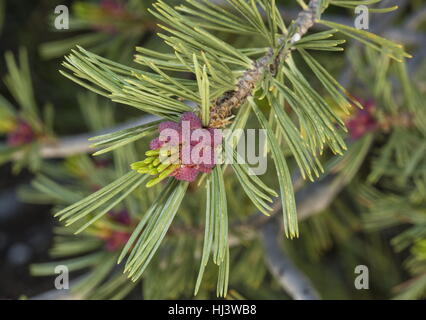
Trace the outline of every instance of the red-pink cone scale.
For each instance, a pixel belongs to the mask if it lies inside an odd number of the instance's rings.
[[[222,135],[220,130],[209,128],[203,128],[200,118],[193,112],[184,112],[179,122],[165,121],[159,124],[159,136],[153,139],[150,143],[150,150],[145,154],[149,157],[144,160],[131,165],[133,169],[141,173],[147,173],[153,175],[158,175],[158,177],[150,181],[147,186],[153,185],[159,182],[168,176],[172,176],[179,180],[191,182],[195,180],[199,173],[210,173],[216,164],[216,149],[222,142]],[[163,161],[164,156],[168,156],[167,160]]]

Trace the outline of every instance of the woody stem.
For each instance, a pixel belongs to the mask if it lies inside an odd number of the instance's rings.
[[[258,83],[263,79],[265,72],[272,70],[277,70],[278,66],[285,60],[292,49],[290,45],[302,37],[314,24],[319,12],[319,7],[322,2],[321,0],[311,0],[307,8],[299,13],[288,33],[279,39],[278,44],[280,49],[274,48],[270,48],[265,55],[253,62],[253,67],[245,72],[238,80],[235,90],[226,92],[223,96],[219,97],[213,104],[210,109],[210,118],[209,127],[216,128],[221,128],[230,123],[229,119],[232,114],[232,110],[239,107],[245,103],[249,97],[253,95],[255,89]]]

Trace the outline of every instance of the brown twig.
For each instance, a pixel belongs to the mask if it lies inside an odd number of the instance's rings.
[[[279,44],[282,48],[274,58],[275,52],[274,48],[270,48],[266,54],[254,62],[253,68],[246,71],[240,78],[237,83],[235,90],[227,92],[221,97],[217,99],[211,107],[210,114],[210,120],[209,127],[218,128],[222,128],[229,124],[233,109],[242,106],[252,94],[256,86],[263,78],[266,71],[272,70],[276,70],[280,63],[286,59],[291,49],[288,45],[300,39],[314,24],[320,3],[320,0],[311,0],[307,9],[299,13],[293,25],[292,31],[285,35],[279,40]]]

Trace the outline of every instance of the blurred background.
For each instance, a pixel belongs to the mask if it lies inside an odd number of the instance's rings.
[[[158,30],[155,19],[145,11],[153,2],[148,0],[132,1],[106,0],[81,1],[47,0],[0,0],[0,104],[4,107],[0,117],[0,137],[2,144],[0,161],[0,299],[13,299],[38,296],[53,289],[53,277],[46,275],[33,276],[30,272],[30,265],[50,261],[56,223],[50,211],[58,202],[52,201],[39,190],[33,193],[32,182],[41,168],[44,174],[54,176],[56,172],[87,170],[84,160],[75,160],[71,154],[51,155],[23,146],[38,139],[43,142],[60,137],[87,139],[86,133],[103,131],[106,127],[131,120],[141,115],[130,108],[122,106],[118,109],[106,99],[92,95],[58,73],[64,56],[77,45],[115,61],[134,66],[133,57],[135,46],[143,46],[155,50],[163,50],[164,45],[155,35]],[[426,284],[425,251],[426,243],[425,218],[426,214],[424,182],[416,184],[408,171],[405,183],[394,183],[392,175],[385,177],[384,187],[378,183],[382,176],[377,177],[374,192],[383,192],[378,196],[369,188],[359,189],[359,185],[371,175],[371,162],[384,152],[381,148],[390,138],[389,131],[383,130],[378,136],[353,181],[338,190],[327,188],[328,180],[323,180],[309,189],[304,189],[296,196],[304,199],[300,211],[311,202],[320,203],[317,208],[307,208],[310,217],[302,222],[302,239],[281,244],[294,262],[311,280],[324,299],[390,299],[412,289],[406,298],[424,298]],[[384,1],[386,8],[396,3],[401,7],[398,11],[370,16],[371,31],[404,44],[413,57],[407,64],[409,79],[414,81],[420,94],[425,94],[426,9],[424,0],[396,1]],[[393,84],[396,76],[376,77],[378,71],[369,79],[368,73],[382,62],[381,57],[360,51],[360,46],[350,41],[344,46],[349,54],[318,53],[317,57],[336,78],[356,96],[375,105],[391,103],[389,96],[377,94],[372,89],[378,78]],[[246,251],[237,249],[236,260],[246,261],[245,265],[235,266],[232,296],[256,299],[288,299],[265,262],[252,274],[244,275],[245,270],[265,259],[262,247],[259,243],[248,240],[244,244]],[[56,5],[66,5],[70,12],[70,30],[57,31],[52,26]],[[357,290],[353,287],[355,265],[367,265],[370,269],[370,290]],[[327,11],[327,19],[345,24],[353,25],[354,15],[349,9],[335,7]],[[127,297],[192,298],[192,291],[183,289],[170,296],[165,293],[148,295],[133,290]],[[364,135],[371,119],[363,120],[352,115],[352,139]],[[290,21],[300,9],[295,1],[276,1],[284,8],[282,12],[286,21]],[[405,166],[420,167],[421,174],[413,176],[424,178],[425,162],[408,162],[415,155],[407,150]],[[238,46],[254,40],[246,36],[226,35],[228,41]],[[256,211],[244,200],[234,204],[234,208],[248,213]],[[398,220],[389,208],[418,217],[415,223],[406,216]],[[106,157],[93,164],[88,168],[101,168],[111,159]],[[185,210],[197,213],[195,195]],[[386,196],[394,197],[378,209],[373,205]],[[394,239],[410,229],[410,238],[403,238],[404,245]],[[64,179],[58,182],[60,186],[75,188],[77,183],[66,184]],[[89,106],[97,111],[91,115],[87,111]],[[10,155],[19,148],[20,156]],[[407,143],[420,143],[408,137]],[[85,273],[81,270],[76,272],[75,278]],[[425,154],[418,154],[417,159],[423,159]],[[365,218],[370,212],[374,219]],[[182,3],[177,0],[172,0],[168,3]],[[354,153],[362,153],[362,146]],[[84,152],[88,145],[81,146]]]

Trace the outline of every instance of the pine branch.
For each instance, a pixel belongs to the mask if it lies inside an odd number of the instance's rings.
[[[245,103],[250,96],[252,96],[257,84],[261,81],[264,75],[267,70],[277,70],[279,65],[287,58],[290,51],[294,49],[288,47],[301,38],[313,26],[318,13],[321,0],[311,0],[307,9],[299,13],[291,29],[286,36],[279,39],[280,50],[276,53],[274,48],[269,48],[267,54],[255,61],[252,69],[247,70],[239,79],[235,90],[226,93],[221,97],[217,99],[211,107],[209,127],[220,128],[225,126],[230,123],[229,119],[232,115],[232,110],[239,107]]]
[[[342,138],[336,129],[336,125],[344,129],[344,123],[319,93],[313,88],[292,59],[291,51],[297,49],[321,83],[339,106],[346,111],[354,101],[326,70],[303,49],[338,51],[341,42],[326,40],[336,30],[362,42],[377,51],[386,52],[397,61],[407,56],[401,46],[367,32],[327,21],[318,21],[333,29],[302,38],[318,19],[328,1],[312,0],[298,16],[288,30],[276,13],[276,8],[271,9],[265,1],[259,3],[268,13],[268,30],[253,1],[250,6],[246,1],[230,0],[230,4],[241,14],[242,20],[237,21],[232,13],[227,13],[222,9],[211,9],[207,0],[204,6],[195,1],[188,0],[192,7],[179,6],[173,9],[161,0],[155,6],[157,12],[151,12],[168,26],[162,26],[170,35],[160,35],[174,50],[175,55],[158,53],[140,48],[136,61],[152,69],[154,73],[142,71],[123,66],[79,48],[67,57],[64,66],[74,74],[62,73],[72,80],[99,94],[110,97],[113,101],[124,103],[175,122],[189,111],[201,114],[201,121],[210,128],[221,128],[231,123],[232,111],[248,102],[262,128],[267,131],[280,188],[285,232],[290,238],[298,235],[297,218],[292,184],[287,162],[270,123],[252,98],[261,84],[264,95],[274,108],[270,116],[275,116],[282,134],[289,145],[303,176],[313,179],[313,172],[317,177],[322,168],[316,156],[327,144],[333,153],[342,154],[346,147]],[[130,257],[125,269],[134,281],[139,278],[158,248],[174,217],[175,211],[163,217],[162,211],[169,212],[169,202],[180,203],[187,186],[182,184],[179,192],[173,193],[171,184],[170,190],[159,196],[147,214],[149,222],[145,231],[145,222],[138,226],[122,253],[121,261],[128,253]],[[223,188],[222,174],[212,180],[210,199],[216,199],[207,207],[206,220],[215,217],[215,236],[206,229],[202,268],[206,262],[212,245],[214,249],[214,262],[220,266],[219,275],[218,294],[226,294],[228,262],[227,244],[222,236],[227,227],[223,212],[217,205],[226,206],[226,199],[219,197]],[[104,209],[93,218],[97,219],[126,196],[114,197],[134,182],[143,183],[130,173],[84,200],[58,213],[71,224],[103,205]],[[237,49],[203,29],[224,30],[224,27],[260,36],[268,43],[266,48]],[[239,174],[240,179],[247,194],[254,190],[268,200],[268,196],[256,187],[257,181],[248,181],[244,174]],[[295,124],[281,109],[284,101],[288,102],[299,121],[300,125]],[[162,70],[194,73],[196,80],[172,76]],[[131,168],[143,174],[147,173],[144,160]],[[168,170],[149,182],[157,183],[169,175]],[[250,109],[238,112],[233,125]],[[264,56],[253,62],[250,56],[265,52]],[[257,205],[268,210],[260,196],[256,200]],[[189,108],[183,100],[193,101],[198,108]],[[159,174],[153,163],[150,175]],[[107,139],[117,140],[117,134],[110,134]],[[201,9],[198,16],[193,7]],[[285,34],[280,38],[276,39],[276,34]],[[179,11],[189,13],[189,16],[180,14]],[[208,23],[199,22],[204,17]],[[288,82],[283,85],[284,76]],[[91,220],[82,227],[89,226]],[[209,101],[214,101],[210,108]],[[199,62],[204,62],[203,68]]]
[[[280,233],[275,221],[271,219],[263,228],[262,233],[266,254],[267,263],[272,273],[287,293],[295,300],[317,300],[321,298],[311,284],[307,277],[297,269],[289,258],[280,248],[278,240]]]
[[[63,158],[78,154],[89,153],[97,150],[93,147],[93,143],[89,140],[95,136],[102,135],[127,129],[150,123],[159,119],[158,117],[151,115],[145,115],[136,120],[121,124],[111,128],[97,132],[87,133],[70,136],[66,136],[58,139],[59,140],[45,142],[41,144],[40,153],[41,157],[46,159],[57,158]],[[21,152],[15,152],[13,159],[16,160],[20,159],[24,154]]]
[[[334,199],[337,194],[341,191],[345,184],[336,175],[330,174],[317,181],[309,184],[302,188],[303,181],[300,176],[294,176],[293,181],[294,188],[297,190],[295,194],[298,216],[298,221],[303,221],[327,208]],[[241,244],[241,234],[244,234],[244,240],[250,240],[257,236],[256,231],[261,229],[272,219],[279,213],[282,208],[281,198],[277,198],[271,205],[272,209],[269,216],[267,216],[259,210],[254,213],[245,220],[233,222],[230,226],[230,230],[234,230],[230,235],[230,247]],[[188,234],[201,235],[204,231],[205,225],[197,227],[175,225],[170,228],[169,236],[178,236],[181,234]]]
[[[295,299],[305,299],[318,297],[304,275],[296,268],[285,254],[280,251],[277,241],[277,230],[274,230],[274,235],[268,239],[268,246],[266,246],[266,255],[271,258],[267,260],[270,268],[277,271],[280,276],[280,282],[283,287]],[[324,206],[329,205],[325,199],[331,200],[335,190],[330,186],[334,180],[331,178],[327,179],[327,183],[321,183],[317,182],[308,185],[303,189],[296,193],[296,198],[299,210],[299,220],[302,221],[319,212],[324,208],[309,205],[323,199]],[[281,202],[279,199],[272,204],[273,210],[270,217],[266,216],[259,211],[254,214],[245,221],[234,222],[229,229],[239,232],[250,230],[262,230],[264,238],[265,236],[265,230],[271,222],[276,223],[274,219],[281,208]],[[197,228],[193,228],[185,226],[172,226],[167,234],[170,236],[178,236],[184,233],[199,236],[204,232],[204,226]],[[56,292],[50,291],[34,297],[31,299],[49,299],[58,300],[81,299],[73,294],[61,294],[54,290]],[[229,234],[229,246],[241,245],[240,235]],[[296,190],[302,182],[300,176],[294,176],[294,183]],[[252,231],[248,238],[252,239],[258,234]],[[283,276],[281,270],[286,270]],[[307,288],[307,293],[304,293],[304,288]],[[72,283],[78,283],[78,278],[77,280]]]
[[[371,32],[380,35],[382,32],[384,36],[398,42],[410,45],[421,43],[421,38],[425,39],[423,34],[415,34],[415,36],[413,32],[407,31],[405,27],[401,30],[400,28],[390,29],[390,25],[394,22],[396,17],[400,10],[394,12],[388,16],[385,20],[375,20],[370,27]],[[349,87],[354,77],[354,71],[347,55],[345,58],[345,63],[346,67],[339,78],[339,82],[345,87]],[[361,46],[361,42],[354,42],[347,51],[349,51],[353,48],[357,48]],[[403,8],[407,5],[407,0],[402,0],[398,5]],[[380,3],[381,7],[386,6],[388,1],[384,1]],[[353,23],[339,23],[350,26]],[[327,19],[325,20],[336,22],[332,19]],[[411,41],[416,41],[414,43]],[[416,59],[412,59],[411,63],[412,61]]]
[[[307,277],[294,265],[289,257],[282,251],[278,239],[280,234],[276,219],[272,218],[261,228],[267,263],[270,270],[284,289],[293,299],[300,300],[316,300],[321,299]],[[329,175],[320,180],[308,185],[296,193],[296,198],[298,209],[298,217],[299,221],[304,220],[326,209],[345,185],[344,180],[339,178],[334,175]],[[278,206],[273,207],[278,211],[280,210],[280,202],[277,202]],[[260,219],[260,212],[257,214]]]

